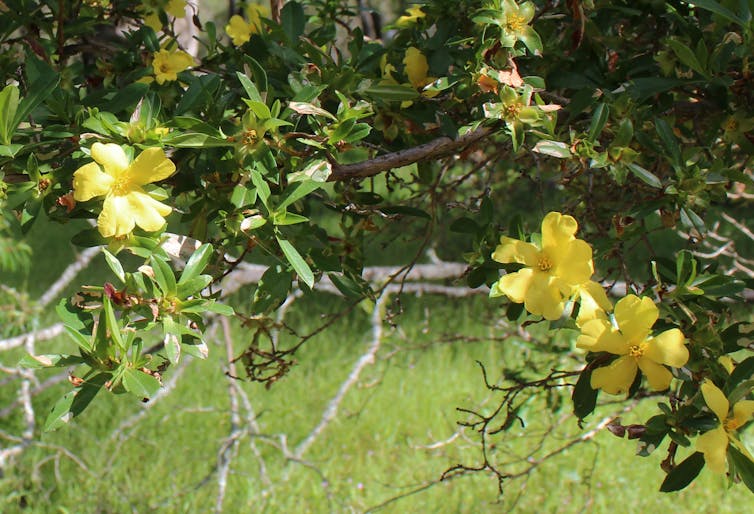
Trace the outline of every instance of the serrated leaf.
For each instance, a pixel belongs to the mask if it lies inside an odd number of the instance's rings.
[[[699,452],[695,452],[674,468],[669,472],[660,487],[660,492],[668,492],[677,491],[683,489],[691,483],[698,475],[704,466],[705,462],[703,453]]]

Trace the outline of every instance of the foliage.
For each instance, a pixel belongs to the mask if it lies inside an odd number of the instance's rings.
[[[87,287],[57,308],[79,353],[26,356],[28,367],[76,367],[72,389],[53,406],[45,428],[55,429],[82,413],[99,391],[128,392],[141,399],[157,393],[162,374],[184,354],[206,357],[203,331],[210,317],[235,315],[220,299],[220,285],[246,260],[268,265],[251,301],[236,313],[249,329],[251,342],[243,357],[249,377],[270,385],[290,369],[292,358],[307,338],[280,348],[269,335],[275,311],[295,288],[307,292],[327,278],[354,304],[380,295],[362,276],[363,266],[399,235],[411,243],[398,258],[411,267],[427,248],[457,236],[464,243],[469,287],[491,286],[510,320],[547,331],[570,344],[552,347],[553,362],[573,345],[589,351],[578,369],[553,370],[548,376],[488,386],[505,398],[493,415],[471,412],[468,424],[480,429],[484,450],[493,435],[510,429],[523,397],[573,385],[574,410],[582,420],[594,412],[601,392],[657,397],[657,412],[629,433],[647,456],[668,441],[663,491],[688,486],[704,464],[697,453],[676,464],[677,450],[710,433],[725,435],[725,443],[699,448],[705,457],[727,451],[727,476],[752,488],[754,464],[735,434],[749,419],[710,412],[701,387],[711,383],[731,406],[747,401],[753,387],[751,341],[741,307],[750,277],[733,275],[740,254],[751,244],[736,234],[718,234],[719,222],[737,218],[751,183],[752,116],[749,59],[752,43],[752,14],[746,2],[515,2],[511,0],[442,0],[414,6],[382,34],[358,22],[360,15],[347,0],[273,2],[269,15],[257,9],[235,15],[225,29],[196,18],[182,21],[196,29],[200,48],[192,55],[176,37],[176,6],[121,1],[80,3],[6,0],[0,20],[0,173],[0,199],[10,211],[0,218],[0,243],[27,231],[42,215],[62,224],[97,219],[73,238],[78,245],[108,245],[107,261],[117,282]],[[179,256],[166,250],[175,235],[190,237],[195,250],[182,270]],[[458,465],[446,475],[489,469],[503,482],[507,475],[485,451],[481,466]],[[706,259],[699,249],[717,238],[727,242]],[[134,254],[144,262],[126,272],[125,255]],[[550,228],[551,215],[568,226]],[[541,235],[525,229],[542,223]],[[448,244],[448,257],[462,257]]]

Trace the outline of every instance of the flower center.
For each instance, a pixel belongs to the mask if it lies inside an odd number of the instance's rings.
[[[727,432],[732,432],[737,430],[742,425],[734,418],[727,418],[724,422],[723,424],[724,428]]]
[[[257,131],[253,129],[249,129],[244,132],[242,140],[243,144],[247,146],[250,146],[254,144],[258,141],[258,135]]]
[[[545,255],[541,255],[538,260],[537,265],[538,269],[543,272],[549,272],[553,266],[552,261]]]
[[[167,74],[170,70],[168,63],[164,63],[159,66],[159,71],[164,74]]]
[[[521,32],[526,25],[524,17],[517,14],[508,14],[507,17],[507,21],[506,26],[508,30],[512,32],[517,34]]]
[[[639,358],[643,356],[646,352],[647,346],[646,342],[641,342],[643,343],[634,344],[630,346],[628,351],[628,355],[635,358]]]
[[[503,117],[508,120],[513,119],[517,119],[520,111],[520,106],[517,102],[512,104],[504,105],[503,108]]]
[[[110,189],[111,194],[118,196],[122,196],[128,193],[130,189],[130,181],[127,175],[124,174],[117,178],[116,178]]]

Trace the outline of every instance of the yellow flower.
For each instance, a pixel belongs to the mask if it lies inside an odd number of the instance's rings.
[[[685,338],[679,329],[669,329],[652,338],[651,329],[658,318],[659,312],[653,301],[646,297],[640,298],[634,295],[629,295],[616,302],[614,313],[615,327],[606,319],[593,319],[583,324],[581,334],[577,340],[577,347],[595,352],[603,351],[621,356],[608,365],[594,370],[591,377],[591,386],[595,389],[601,389],[610,394],[619,394],[627,392],[634,380],[639,369],[644,373],[648,380],[650,388],[654,390],[663,390],[668,388],[672,379],[672,373],[664,366],[681,367],[688,361],[689,353],[685,345]]]
[[[193,58],[187,53],[181,50],[168,50],[162,49],[155,54],[152,64],[157,83],[162,84],[166,81],[175,81],[179,72],[183,71],[194,64]]]
[[[418,88],[422,88],[429,83],[435,80],[427,76],[429,66],[426,58],[419,49],[410,46],[406,51],[403,61],[405,68],[405,73],[413,87]]]
[[[539,36],[529,24],[532,22],[535,12],[535,6],[530,0],[519,5],[513,0],[503,0],[502,5],[502,10],[499,16],[498,23],[502,30],[501,38],[500,42],[503,47],[509,48],[513,47],[518,40],[522,41],[531,52],[536,54],[542,52],[542,45]]]
[[[612,305],[603,288],[599,283],[593,281],[589,281],[578,287],[578,293],[580,306],[577,317],[576,322],[579,327],[583,326],[585,323],[594,319],[607,319],[607,312],[612,311]]]
[[[233,15],[230,19],[228,24],[225,27],[225,32],[231,37],[232,41],[235,46],[240,46],[249,41],[252,33],[253,27],[249,24],[239,15]]]
[[[120,237],[129,234],[136,225],[147,231],[156,231],[164,225],[165,219],[172,209],[156,200],[144,191],[141,186],[167,178],[175,172],[175,166],[160,148],[147,148],[131,164],[121,146],[112,143],[104,144],[97,142],[91,147],[91,155],[95,162],[84,165],[75,172],[73,178],[74,200],[79,201],[86,201],[99,196],[105,196],[103,207],[97,221],[99,232],[105,237]]]
[[[144,16],[144,21],[145,25],[151,28],[156,32],[160,31],[162,28],[162,23],[160,20],[159,15],[157,11],[152,11]]]
[[[170,0],[165,8],[165,11],[172,16],[176,18],[181,18],[185,16],[186,0]]]
[[[261,32],[263,26],[262,24],[261,17],[270,17],[270,11],[268,6],[257,4],[250,4],[246,9],[246,14],[250,25],[253,27],[252,34]]]
[[[734,434],[736,430],[748,422],[754,413],[754,400],[743,400],[736,403],[730,408],[729,402],[721,390],[710,381],[705,379],[701,386],[702,394],[707,405],[721,422],[719,426],[700,435],[696,443],[696,448],[704,454],[706,465],[715,473],[725,473],[726,455],[729,442],[733,442],[743,454],[752,459],[743,445],[738,441]]]
[[[407,9],[407,15],[402,16],[397,19],[396,24],[399,28],[405,28],[413,24],[417,23],[419,19],[423,18],[427,15],[423,11],[420,6],[415,6]]]
[[[573,217],[556,212],[550,212],[543,220],[540,246],[503,236],[500,243],[492,255],[493,259],[501,263],[520,263],[527,266],[520,270],[503,276],[492,286],[491,297],[505,295],[515,303],[524,303],[527,311],[536,315],[541,315],[550,320],[558,319],[562,315],[566,299],[576,292],[578,287],[586,283],[593,273],[592,249],[585,241],[574,238],[578,225]]]

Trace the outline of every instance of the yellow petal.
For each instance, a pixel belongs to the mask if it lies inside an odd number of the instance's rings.
[[[94,160],[101,165],[106,173],[117,178],[128,168],[129,164],[128,158],[125,153],[122,147],[113,143],[104,144],[97,142],[91,146],[91,155]]]
[[[532,273],[532,277],[525,295],[524,301],[526,310],[531,313],[537,315],[542,315],[545,319],[552,320],[557,320],[562,316],[564,308],[564,299],[556,284],[548,274],[536,271]]]
[[[636,343],[642,342],[646,339],[650,332],[651,328],[657,319],[659,314],[657,307],[651,299],[647,297],[640,298],[634,295],[627,295],[616,303],[614,315],[619,328],[629,341]]]
[[[427,82],[427,75],[429,68],[427,60],[420,50],[414,47],[409,47],[406,52],[403,62],[405,65],[405,72],[410,83],[416,88],[423,87]]]
[[[129,179],[132,184],[141,185],[159,181],[168,177],[175,172],[175,164],[167,158],[164,152],[161,148],[148,148],[138,155],[132,164],[129,170]]]
[[[543,250],[548,251],[552,248],[562,248],[575,238],[574,236],[578,228],[578,224],[573,217],[556,212],[549,212],[542,221],[542,244]]]
[[[650,339],[644,356],[658,363],[666,364],[673,367],[680,367],[685,365],[689,358],[689,352],[685,345],[685,337],[679,329],[672,329],[663,332],[655,337]]]
[[[553,273],[568,283],[574,286],[578,286],[588,281],[594,272],[592,257],[592,249],[585,241],[577,239],[563,244],[563,245],[544,249],[553,261],[554,268]]]
[[[186,0],[170,0],[166,6],[165,11],[172,16],[176,18],[181,18],[185,16]]]
[[[525,268],[516,272],[507,274],[501,277],[497,283],[497,290],[503,293],[512,301],[516,303],[523,303],[532,280],[534,272],[529,268]]]
[[[249,41],[252,33],[252,27],[239,15],[233,15],[229,21],[225,28],[226,33],[231,37],[234,45],[240,46]]]
[[[723,474],[726,470],[726,457],[728,442],[728,438],[726,432],[722,427],[718,427],[702,434],[697,438],[696,445],[696,449],[704,454],[706,464],[713,472]]]
[[[734,404],[733,409],[733,418],[737,426],[740,427],[747,423],[751,418],[754,413],[754,401],[750,400],[743,400]]]
[[[669,370],[662,365],[646,357],[638,358],[638,366],[647,378],[650,388],[657,391],[661,391],[667,389],[670,385],[672,379],[672,375]]]
[[[636,377],[637,369],[637,365],[636,360],[632,357],[625,356],[617,359],[607,366],[596,369],[592,372],[591,381],[591,387],[594,389],[601,389],[607,393],[612,394],[622,394],[627,392]]]
[[[77,201],[86,201],[94,197],[105,195],[110,189],[115,180],[112,176],[102,172],[98,164],[93,162],[81,167],[74,172],[73,179],[73,187],[74,199]]]
[[[169,215],[172,209],[168,206],[159,202],[143,192],[135,191],[126,196],[130,213],[134,220],[135,224],[147,231],[153,232],[161,228],[165,223],[164,216]]]
[[[156,12],[152,12],[144,16],[144,21],[147,26],[151,28],[156,32],[159,32],[162,28],[162,24],[159,18],[159,14]]]
[[[727,417],[729,409],[729,403],[723,392],[709,380],[704,380],[701,386],[701,390],[707,406],[712,410],[720,421],[724,422]]]
[[[607,320],[595,319],[584,324],[581,334],[577,340],[577,347],[595,352],[602,351],[617,355],[624,355],[628,353],[629,349],[629,345],[625,338],[617,331],[613,329],[611,324]]]
[[[577,325],[582,326],[587,322],[594,319],[607,319],[606,312],[612,311],[612,306],[603,288],[598,282],[590,281],[580,286],[579,291],[580,305],[577,320]]]
[[[500,243],[496,248],[492,255],[492,259],[501,263],[517,263],[526,264],[527,266],[536,267],[539,259],[540,251],[537,247],[532,244],[508,237],[504,236],[500,238]]]
[[[105,198],[102,210],[97,221],[98,230],[103,237],[120,237],[129,234],[133,229],[135,225],[135,221],[131,211],[127,197],[111,195]]]

